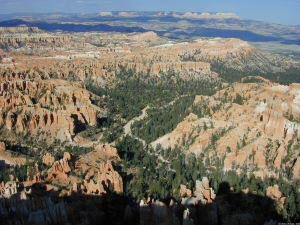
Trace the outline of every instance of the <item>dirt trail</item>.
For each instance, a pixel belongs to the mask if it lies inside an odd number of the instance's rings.
[[[146,145],[146,142],[138,137],[134,135],[133,134],[131,128],[132,124],[137,121],[141,120],[147,117],[147,111],[149,108],[149,106],[145,107],[142,111],[142,114],[138,116],[127,122],[127,123],[124,127],[124,136],[129,135],[137,139],[143,143],[143,145]]]

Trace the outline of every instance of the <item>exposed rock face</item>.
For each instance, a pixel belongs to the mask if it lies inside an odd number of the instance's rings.
[[[38,33],[42,31],[37,27],[20,26],[16,27],[0,27],[0,34],[4,34],[11,33],[9,34],[18,33]]]
[[[49,50],[48,41],[40,41],[34,42],[36,46],[25,47],[21,48],[35,55],[33,60],[26,57],[18,57],[13,59],[14,62],[9,63],[5,66],[13,69],[18,68],[26,69],[30,68],[34,69],[39,64],[39,71],[43,77],[70,79],[70,78],[83,80],[88,79],[96,80],[99,83],[105,83],[107,79],[112,79],[121,66],[127,69],[134,69],[136,72],[156,76],[161,76],[161,72],[175,71],[181,77],[185,79],[198,78],[206,78],[215,79],[219,76],[211,70],[211,63],[220,60],[226,62],[226,66],[233,65],[239,69],[243,70],[245,62],[242,60],[250,58],[254,67],[261,71],[261,66],[256,59],[272,57],[256,50],[246,42],[236,39],[208,38],[200,39],[192,42],[176,43],[159,38],[155,33],[150,32],[135,34],[110,34],[86,33],[78,37],[75,33],[70,37],[65,37],[59,34],[53,37],[48,37],[48,33],[34,33],[31,38],[39,35],[47,37],[53,45]],[[44,50],[48,55],[47,57],[40,57],[40,53],[31,51],[35,48]],[[285,64],[279,59],[275,59],[283,67],[288,67],[289,63]]]
[[[191,205],[204,204],[211,204],[216,197],[216,196],[213,189],[209,186],[209,181],[207,177],[203,177],[202,180],[203,181],[196,180],[196,187],[192,197],[188,197],[182,198],[182,205],[187,206]]]
[[[50,166],[54,163],[55,159],[52,155],[53,154],[47,153],[43,156],[42,160],[43,164],[49,166]]]
[[[76,172],[79,173],[84,174],[84,182],[81,187],[82,191],[87,194],[95,194],[99,195],[107,192],[111,188],[118,193],[123,193],[123,184],[121,176],[114,169],[112,163],[117,161],[119,158],[115,149],[107,145],[100,145],[95,148],[95,150],[87,154],[83,155],[79,157],[75,164]]]
[[[84,89],[84,85],[86,81],[103,85],[112,85],[116,74],[123,69],[132,69],[144,75],[159,78],[171,71],[183,79],[198,79],[219,80],[218,75],[211,70],[211,63],[222,61],[242,70],[246,67],[244,61],[249,59],[254,69],[261,69],[261,63],[257,63],[257,58],[266,59],[266,54],[257,51],[246,42],[235,39],[222,39],[218,38],[202,39],[184,43],[177,43],[161,39],[153,32],[138,34],[75,34],[69,35],[49,34],[33,28],[0,28],[0,47],[10,52],[1,51],[0,78],[0,126],[6,132],[14,134],[26,134],[52,142],[58,140],[76,145],[75,136],[89,126],[95,126],[99,115],[104,111],[93,104],[92,94]],[[186,143],[186,154],[193,153],[206,159],[224,158],[224,170],[236,169],[239,173],[239,167],[246,166],[251,172],[257,165],[256,176],[276,176],[273,169],[292,170],[294,178],[298,178],[300,174],[300,158],[291,151],[300,135],[300,125],[287,115],[292,115],[297,119],[300,115],[300,85],[281,86],[264,80],[262,84],[234,84],[212,96],[196,96],[193,106],[207,106],[208,112],[202,119],[192,112],[170,133],[156,140],[152,145],[160,144],[165,148]],[[74,196],[82,198],[84,209],[87,199],[98,200],[113,191],[119,193],[123,193],[123,181],[114,166],[120,160],[116,149],[106,144],[99,144],[90,152],[74,158],[66,151],[61,159],[56,161],[51,153],[46,153],[42,159],[43,164],[51,168],[40,172],[36,165],[33,177],[23,182],[11,181],[0,184],[0,198],[20,194],[19,198],[25,200],[28,194],[38,196],[26,202],[0,200],[0,212],[6,215],[16,211],[18,217],[12,219],[13,224],[87,224],[89,217],[105,219],[113,211],[105,199],[101,204],[108,212],[83,212],[76,208],[77,204],[72,205],[62,201],[53,201],[49,198],[39,198],[40,193],[58,198],[62,196],[72,200]],[[148,198],[147,204],[140,202],[140,224],[180,224],[183,213],[183,224],[197,224],[197,212],[204,204],[212,218],[211,224],[218,224],[218,215],[214,191],[210,186],[208,178],[204,177],[201,181],[197,180],[195,191],[190,190],[184,185],[180,185],[180,193],[185,210],[172,201],[168,204]],[[231,215],[227,218],[226,209],[221,210],[222,224],[232,224],[236,221],[243,222],[251,221],[251,215]],[[0,142],[0,159],[13,165],[19,164],[5,148],[4,144]],[[283,204],[284,200],[278,186],[268,188],[267,195]],[[127,205],[124,217],[128,221],[132,220],[133,209]],[[223,17],[228,15],[202,15],[192,14],[184,14],[184,18],[204,16]],[[231,102],[238,94],[244,97],[243,103]],[[29,188],[18,194],[18,187]],[[275,70],[281,66],[276,58]],[[21,56],[22,51],[33,55]],[[212,139],[219,137],[211,147]],[[36,185],[40,185],[42,190],[36,190]],[[131,13],[122,13],[124,17]],[[70,217],[76,218],[70,223]],[[288,150],[289,142],[292,147]],[[95,146],[96,142],[88,146]]]
[[[199,13],[187,12],[183,14],[172,13],[174,14],[171,14],[175,17],[179,18],[194,19],[239,19],[241,18],[237,15],[233,13]]]
[[[0,151],[2,151],[6,150],[6,147],[4,142],[0,142]]]
[[[189,189],[188,189],[186,185],[180,185],[180,196],[183,197],[192,197],[192,191]]]
[[[42,158],[43,165],[51,166],[50,168],[40,172],[38,166],[32,167],[28,167],[27,172],[27,179],[23,182],[14,181],[12,177],[10,182],[4,183],[2,182],[0,186],[0,199],[4,197],[7,198],[18,193],[17,187],[25,188],[24,190],[26,194],[32,194],[36,192],[33,188],[37,185],[43,186],[41,190],[37,190],[49,192],[54,191],[58,191],[58,187],[63,187],[63,189],[58,192],[60,196],[68,196],[74,193],[89,195],[96,195],[101,196],[112,191],[119,193],[123,193],[123,184],[121,176],[114,169],[113,164],[120,160],[118,155],[116,149],[106,144],[100,144],[95,147],[93,151],[79,157],[72,157],[69,152],[64,152],[63,157],[56,161],[54,157],[49,153],[46,153]]]
[[[9,181],[5,183],[2,181],[0,184],[0,199],[3,198],[9,198],[15,194],[17,193],[17,187],[18,189],[17,182],[15,181]]]
[[[68,152],[64,152],[63,157],[64,160],[69,161],[71,160],[71,154]]]
[[[133,36],[132,39],[138,42],[147,41],[151,41],[160,39],[158,35],[154,32],[147,32],[139,34]]]
[[[48,33],[44,32],[36,27],[31,27],[21,26],[19,27],[0,27],[0,48],[11,51],[17,49],[20,51],[22,49],[29,51],[36,50],[35,53],[39,52],[42,44],[44,50],[48,49],[57,48],[62,48],[65,44],[69,44],[71,37],[68,35],[55,35]]]
[[[203,177],[202,180],[202,181],[197,180],[196,183],[196,189],[194,193],[194,195],[198,198],[205,204],[213,203],[212,202],[216,196],[212,188],[210,188],[209,183],[209,181],[207,177]]]
[[[74,86],[69,82],[61,80],[33,81],[22,80],[9,77],[4,74],[0,79],[0,96],[2,96],[0,100],[0,126],[4,126],[7,130],[19,133],[26,132],[35,135],[47,137],[47,141],[56,140],[71,142],[75,134],[89,126],[94,126],[97,122],[97,115],[101,110],[92,104],[90,98],[91,94],[87,91],[78,87]]]
[[[70,154],[65,152],[63,158],[59,160],[54,162],[52,166],[47,172],[48,175],[46,179],[53,182],[54,181],[60,184],[67,185],[69,184],[70,180],[68,179],[68,175],[71,171],[69,164],[70,158],[71,160]]]
[[[284,202],[285,204],[285,199],[287,198],[283,197],[278,185],[273,185],[275,186],[270,186],[267,188],[266,195],[267,196],[274,200],[278,203],[280,208],[283,208]]]
[[[206,117],[200,118],[194,114],[190,114],[181,122],[176,127],[173,131],[161,137],[151,144],[155,147],[159,144],[165,148],[171,147],[172,148],[179,144],[188,143],[186,147],[189,153],[193,153],[199,156],[210,159],[218,157],[224,157],[224,169],[229,170],[234,169],[239,173],[241,167],[245,166],[257,176],[262,177],[277,177],[274,168],[283,171],[292,171],[294,179],[298,178],[300,173],[298,155],[293,151],[297,146],[297,141],[299,138],[300,132],[298,120],[300,113],[298,101],[300,90],[298,85],[293,84],[289,86],[276,85],[262,79],[262,83],[237,83],[232,86],[220,91],[212,97],[202,96],[196,96],[194,105],[203,108],[207,108]],[[240,104],[232,103],[238,94],[245,100]],[[210,145],[212,138],[216,138],[216,142],[213,147]],[[215,147],[216,153],[209,149]]]

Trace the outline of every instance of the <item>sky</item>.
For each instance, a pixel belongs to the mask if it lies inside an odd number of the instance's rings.
[[[94,13],[102,11],[177,11],[182,12],[186,11],[201,12],[229,12],[238,14],[241,17],[245,19],[250,19],[283,24],[296,25],[300,25],[300,0],[0,0],[0,14],[17,13],[52,13],[56,12],[65,13]]]

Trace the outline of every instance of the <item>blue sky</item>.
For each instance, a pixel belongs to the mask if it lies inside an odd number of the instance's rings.
[[[300,24],[300,0],[0,0],[0,13],[2,14],[6,13],[25,12],[29,13],[64,12],[92,13],[102,11],[183,11],[206,12],[232,12],[238,14],[243,18],[260,20],[265,21],[286,24]]]

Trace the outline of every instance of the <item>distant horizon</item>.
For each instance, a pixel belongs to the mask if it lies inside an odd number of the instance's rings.
[[[58,12],[60,11],[54,12],[33,12],[35,13],[27,12],[23,12],[5,13],[1,13],[0,11],[0,16],[10,15],[14,15],[19,16],[21,17],[17,19],[22,19],[22,17],[28,17],[36,15],[56,15],[54,14],[66,15],[70,14],[71,15],[90,15],[102,13],[106,12],[117,13],[123,12],[140,13],[163,13],[161,12],[168,13],[196,13],[205,13],[216,14],[220,13],[229,14],[233,14],[237,16],[242,20],[248,20],[262,22],[274,24],[284,25],[291,26],[300,26],[300,22],[297,24],[286,24],[277,22],[273,22],[257,19],[249,18],[245,18],[236,13],[231,12],[213,11],[178,11],[180,10],[174,11],[164,11],[166,10],[160,11],[153,11],[141,10],[137,11],[131,10],[103,10],[105,11],[93,12]],[[0,21],[12,20],[11,19],[1,20],[0,18]]]
[[[54,0],[0,0],[0,15],[19,14],[92,14],[102,12],[172,12],[192,12],[203,13],[207,12],[214,13],[233,13],[244,19],[260,21],[285,25],[300,25],[300,0],[254,0],[250,1],[242,0],[229,0],[225,1],[217,0],[212,0],[208,2],[205,2],[201,0],[188,0],[183,2],[182,0],[155,0],[147,1],[149,0],[62,0],[58,1]]]

